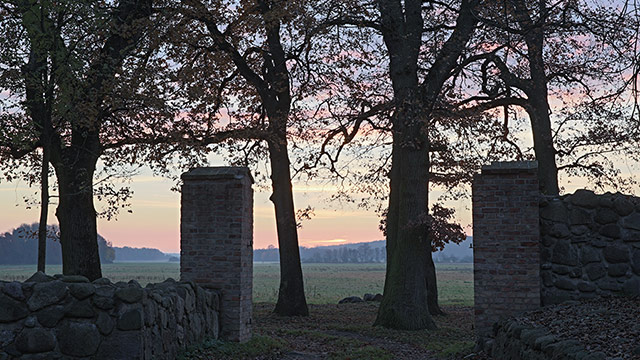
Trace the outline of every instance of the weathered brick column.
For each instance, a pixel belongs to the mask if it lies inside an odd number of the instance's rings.
[[[537,177],[537,162],[502,162],[482,167],[482,173],[474,176],[473,187],[473,229],[475,326],[477,335],[481,339],[491,334],[493,323],[509,316],[540,307],[539,202],[539,187]]]
[[[181,251],[180,268],[182,280],[191,280],[202,286],[221,290],[222,294],[220,307],[221,321],[221,338],[234,341],[245,341],[251,337],[252,298],[253,255],[253,201],[252,178],[248,169],[243,167],[208,167],[192,169],[182,175],[183,182],[181,204]]]

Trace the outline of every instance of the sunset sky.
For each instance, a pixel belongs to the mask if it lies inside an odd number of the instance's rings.
[[[115,246],[154,247],[166,252],[179,252],[179,228],[180,194],[170,190],[173,184],[170,180],[160,177],[155,177],[148,171],[143,170],[141,175],[134,177],[131,184],[134,194],[131,202],[133,213],[121,212],[116,221],[98,220],[98,232]],[[301,245],[310,247],[322,245],[370,241],[384,239],[378,228],[379,218],[374,210],[360,209],[353,205],[345,206],[330,202],[330,197],[335,189],[329,185],[294,183],[296,208],[304,208],[309,205],[315,208],[315,216],[310,220],[305,221],[299,232]],[[0,185],[0,232],[8,231],[24,223],[38,222],[39,213],[37,206],[29,210],[24,204],[23,196],[37,196],[37,188],[28,188],[24,182],[2,183]],[[265,248],[270,245],[277,246],[277,242],[273,206],[268,200],[269,192],[264,186],[260,187],[256,187],[254,213],[254,248]],[[466,227],[467,234],[471,234],[471,223],[470,199],[460,199],[446,204],[457,209],[458,220]],[[589,185],[578,180],[571,183],[562,182],[566,192]],[[49,223],[56,223],[54,204],[50,208]],[[638,172],[634,166],[624,172],[629,174]],[[225,165],[221,160],[211,165]],[[439,195],[435,191],[432,196]],[[640,195],[637,190],[634,195]]]
[[[132,214],[123,210],[115,220],[98,219],[98,232],[116,246],[149,247],[157,248],[165,252],[179,252],[179,237],[180,194],[170,190],[174,185],[171,180],[155,176],[147,169],[142,169],[140,174],[132,179],[131,187],[134,193],[131,202]],[[300,244],[309,247],[334,244],[379,240],[383,238],[378,226],[380,219],[374,209],[360,209],[354,205],[346,205],[329,202],[335,190],[330,184],[294,182],[295,205],[298,210],[310,206],[315,209],[313,218],[304,222],[299,232]],[[25,223],[36,223],[39,217],[39,210],[37,205],[30,209],[25,206],[24,197],[29,196],[37,200],[38,188],[30,188],[23,182],[17,181],[8,183],[0,177],[0,233],[11,230]],[[273,205],[268,199],[270,194],[268,183],[255,187],[254,219],[254,248],[265,248],[270,245],[277,246],[277,241]],[[452,201],[445,204],[456,209],[458,221],[464,226],[467,233],[471,235],[471,201],[467,197]],[[640,174],[639,164],[627,164],[625,159],[616,159],[616,163],[622,172],[623,177]],[[578,188],[589,187],[585,181],[566,182],[562,178],[560,183],[564,188],[564,193],[569,193]],[[548,98],[552,106],[560,107],[563,102],[556,94]],[[56,223],[55,210],[56,204],[51,204],[49,211],[49,223]],[[222,158],[211,160],[210,166],[226,166]],[[526,131],[524,145],[531,143],[530,134]],[[9,97],[9,92],[0,92],[0,101]],[[634,189],[632,195],[640,195],[640,189]],[[437,197],[439,193],[433,192],[432,199]]]
[[[98,220],[98,232],[116,246],[154,247],[166,252],[179,252],[179,228],[180,194],[170,190],[173,184],[170,180],[144,173],[134,177],[131,186],[134,192],[131,209],[134,213],[121,212],[116,221]],[[309,205],[315,208],[313,219],[305,221],[299,233],[302,246],[314,246],[350,242],[362,242],[382,239],[382,235],[378,229],[379,219],[374,211],[358,209],[354,206],[344,207],[327,202],[333,190],[331,186],[314,185],[299,183],[294,185],[296,208],[304,208]],[[0,187],[0,232],[8,231],[24,223],[38,222],[39,213],[37,206],[29,210],[24,204],[23,196],[37,195],[37,188],[30,188],[23,182],[3,183]],[[258,188],[255,193],[254,220],[254,243],[256,248],[264,248],[270,245],[277,245],[273,206],[269,200],[269,191]],[[55,205],[51,205],[49,215],[50,223],[55,223]],[[214,165],[224,165],[222,162]]]

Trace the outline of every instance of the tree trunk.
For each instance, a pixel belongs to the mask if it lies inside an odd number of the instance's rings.
[[[299,249],[290,171],[290,163],[288,155],[286,135],[277,141],[269,141],[268,145],[270,157],[272,187],[273,191],[270,199],[273,203],[275,209],[280,261],[280,284],[278,298],[274,312],[280,315],[291,316],[305,316],[309,314],[304,292],[304,288]]]
[[[431,315],[445,315],[445,313],[439,306],[438,300],[437,279],[436,274],[435,265],[432,258],[431,252],[427,258],[427,263],[425,267],[427,290],[427,298],[428,308]]]
[[[377,0],[381,16],[381,29],[385,45],[389,53],[389,71],[393,86],[396,107],[393,117],[393,142],[389,205],[387,220],[387,267],[383,299],[375,324],[391,328],[412,330],[436,328],[428,307],[427,276],[434,277],[435,271],[431,257],[431,246],[428,225],[429,142],[428,135],[431,112],[445,82],[450,75],[474,30],[477,18],[472,9],[477,5],[476,1],[462,0],[455,28],[438,53],[423,83],[418,85],[418,57],[422,43],[424,22],[422,18],[423,2],[416,0]],[[430,297],[437,300],[437,292]],[[437,282],[431,281],[431,286],[435,287]]]
[[[427,257],[432,253],[427,229],[429,159],[428,154],[429,147],[426,129],[426,116],[420,94],[417,72],[417,65],[423,25],[421,14],[421,1],[378,0],[383,28],[383,38],[390,57],[389,74],[393,85],[396,108],[392,119],[393,131],[392,165],[390,175],[390,190],[386,229],[387,264],[383,297],[374,325],[397,329],[415,330],[437,328],[428,310],[426,273]]]
[[[55,165],[59,188],[59,204],[56,211],[60,229],[60,239],[62,251],[63,269],[63,275],[81,275],[86,277],[91,281],[102,277],[97,240],[97,222],[93,199],[93,178],[97,157],[89,155],[87,150],[72,151],[76,157],[66,156],[65,164],[71,163],[71,166],[59,164]],[[64,150],[74,150],[74,147]]]
[[[558,174],[555,156],[556,152],[553,142],[550,114],[550,108],[548,102],[548,82],[543,55],[544,47],[544,29],[540,27],[533,27],[533,22],[527,13],[522,12],[520,16],[524,18],[521,22],[525,28],[529,28],[525,38],[527,45],[529,68],[531,76],[530,87],[526,93],[529,100],[529,107],[528,111],[532,129],[535,155],[538,162],[538,176],[541,193],[548,195],[559,195]],[[526,3],[520,2],[520,9],[526,9]]]
[[[546,195],[559,195],[558,172],[555,156],[556,152],[554,146],[549,112],[548,95],[546,79],[543,69],[538,69],[532,68],[532,87],[528,94],[530,106],[528,113],[530,118],[534,143],[534,150],[536,158],[538,162],[538,173],[540,192]]]
[[[38,244],[37,267],[37,271],[45,272],[46,258],[47,223],[48,219],[49,195],[49,186],[48,182],[49,166],[49,151],[46,145],[43,148],[43,152],[41,172],[41,197],[40,216],[38,232]]]
[[[549,112],[549,106],[547,102],[547,93],[545,85],[545,90],[538,91],[538,89],[533,90],[529,98],[531,108],[529,111],[533,135],[535,156],[538,163],[538,171],[539,185],[541,193],[547,195],[559,195],[558,172],[555,156],[556,151],[554,147]],[[537,81],[533,81],[533,85],[537,88]]]
[[[435,329],[436,325],[430,314],[427,301],[427,270],[431,249],[427,228],[428,185],[429,165],[428,150],[429,146],[420,116],[420,107],[416,105],[416,97],[402,103],[394,117],[392,168],[390,183],[389,209],[387,219],[387,264],[383,299],[374,324],[390,328],[410,330],[427,329]]]

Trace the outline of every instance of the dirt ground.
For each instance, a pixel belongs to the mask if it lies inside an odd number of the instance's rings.
[[[346,359],[481,359],[474,354],[473,315],[471,307],[442,307],[448,315],[434,317],[439,329],[432,331],[399,331],[370,326],[374,322],[379,303],[370,302],[365,303],[310,305],[310,316],[289,318],[278,316],[272,313],[274,304],[260,303],[254,306],[253,328],[254,338],[250,342],[241,345],[212,341],[185,353],[184,359]]]

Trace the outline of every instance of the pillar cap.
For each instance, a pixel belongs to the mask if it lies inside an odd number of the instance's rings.
[[[505,162],[493,162],[489,165],[482,166],[482,173],[485,174],[513,173],[519,173],[523,172],[532,173],[537,173],[538,165],[538,161],[507,161]]]
[[[199,167],[190,169],[189,171],[182,174],[181,178],[183,181],[188,180],[207,180],[230,179],[235,179],[239,180],[248,177],[250,183],[255,183],[248,167]]]

